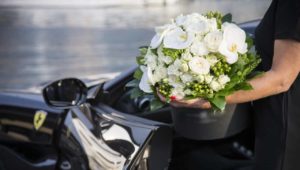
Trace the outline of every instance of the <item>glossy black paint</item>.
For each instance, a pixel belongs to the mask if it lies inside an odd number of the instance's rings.
[[[51,108],[44,103],[40,94],[26,93],[5,92],[0,94],[0,157],[2,169],[37,169],[55,169],[57,165],[58,156],[55,144],[56,136],[60,123],[62,120],[64,111]],[[42,110],[48,113],[47,118],[41,128],[37,130],[34,129],[33,121],[35,113],[40,110]]]

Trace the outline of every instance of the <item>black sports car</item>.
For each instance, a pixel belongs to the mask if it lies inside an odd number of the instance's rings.
[[[131,68],[113,79],[103,78],[92,80],[81,80],[70,78],[56,81],[27,90],[15,91],[4,91],[0,93],[0,169],[16,170],[20,169],[31,170],[47,170],[58,169],[67,170],[71,169],[78,170],[92,169],[117,170],[121,169],[136,170],[155,170],[172,169],[185,170],[189,169],[206,170],[234,170],[251,169],[254,151],[253,146],[254,141],[253,130],[251,123],[251,115],[248,115],[247,120],[242,128],[220,138],[207,140],[198,140],[186,138],[181,134],[176,132],[173,127],[171,109],[167,106],[156,111],[149,111],[149,103],[150,97],[141,97],[134,99],[130,98],[131,89],[124,86],[132,79],[133,73],[136,68]],[[252,35],[259,21],[254,21],[239,25]],[[231,129],[225,129],[227,134]]]

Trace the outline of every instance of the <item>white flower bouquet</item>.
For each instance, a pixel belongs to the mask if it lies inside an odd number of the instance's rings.
[[[215,109],[223,110],[226,104],[225,97],[238,90],[248,90],[252,88],[246,81],[257,66],[261,60],[256,54],[253,48],[253,41],[242,29],[232,22],[230,13],[224,16],[216,12],[210,12],[205,15],[195,13],[187,15],[181,15],[172,20],[171,23],[161,26],[155,28],[156,35],[152,39],[149,47],[144,47],[140,49],[141,55],[137,57],[137,62],[139,67],[134,74],[135,79],[127,84],[128,87],[134,87],[132,90],[132,97],[148,94],[154,95],[150,109],[156,109],[164,105],[159,100],[157,96],[157,92],[166,97],[167,101],[184,99],[201,98],[208,100]]]

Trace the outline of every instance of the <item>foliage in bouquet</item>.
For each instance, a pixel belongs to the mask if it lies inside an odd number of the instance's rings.
[[[149,47],[144,47],[140,48],[140,56],[136,57],[139,67],[134,74],[135,79],[126,85],[132,88],[132,97],[134,98],[143,95],[154,95],[150,109],[157,109],[164,105],[159,100],[157,96],[157,91],[165,97],[167,101],[184,99],[201,98],[208,100],[215,109],[223,110],[226,104],[225,97],[239,90],[248,90],[252,89],[251,85],[246,82],[261,60],[256,54],[253,45],[252,39],[240,28],[236,24],[232,23],[230,14],[223,16],[219,13],[215,12],[210,12],[205,15],[195,13],[187,15],[181,15],[172,20],[171,23],[155,28],[156,35],[152,39]]]

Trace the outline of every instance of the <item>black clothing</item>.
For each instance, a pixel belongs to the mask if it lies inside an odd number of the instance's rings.
[[[255,148],[256,156],[255,170],[300,170],[300,76],[298,76],[288,92],[264,98],[253,102],[253,106],[255,111],[255,133],[256,131]],[[256,30],[256,49],[263,59],[258,69],[266,71],[271,68],[272,64],[274,45],[274,40],[279,39],[292,39],[300,42],[300,0],[273,0],[269,8],[257,29]]]

